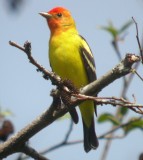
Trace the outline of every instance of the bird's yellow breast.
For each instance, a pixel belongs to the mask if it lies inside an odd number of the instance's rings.
[[[53,71],[64,79],[69,79],[73,82],[75,86],[79,88],[87,84],[88,84],[88,79],[86,73],[85,67],[80,53],[80,48],[82,44],[82,42],[81,37],[77,34],[74,33],[66,34],[63,33],[59,35],[54,37],[53,35],[49,42],[50,43],[49,52],[49,57],[51,66]]]
[[[80,52],[80,48],[83,47],[92,55],[89,48],[87,44],[77,33],[73,33],[69,31],[69,34],[66,30],[66,32],[63,32],[55,36],[51,36],[49,43],[49,54],[50,64],[52,68],[53,71],[64,79],[68,79],[72,81],[75,86],[75,87],[80,88],[84,86],[89,83],[88,80],[88,76],[86,73],[86,71],[84,63]],[[89,127],[90,126],[93,119],[94,111],[94,105],[93,101],[86,101],[86,102],[81,103],[79,107],[82,114],[83,119],[87,127],[88,126]]]

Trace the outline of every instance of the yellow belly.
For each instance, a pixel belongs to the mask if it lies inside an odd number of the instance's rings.
[[[70,37],[70,40],[65,41],[60,39],[63,39],[59,37],[54,43],[54,41],[55,39],[50,40],[50,44],[49,53],[50,64],[52,68],[52,70],[62,78],[71,80],[75,86],[75,87],[80,88],[84,86],[89,83],[84,64],[83,63],[82,58],[80,54],[80,43],[77,42],[79,41],[76,41],[75,37]],[[80,109],[83,119],[86,124],[86,126],[90,126],[93,117],[94,109],[94,105],[93,101],[87,101],[80,104]]]
[[[75,45],[71,45],[67,43],[65,44],[61,43],[61,46],[55,47],[50,48],[49,53],[49,57],[51,66],[53,71],[57,74],[61,76],[61,78],[66,79],[70,79],[76,87],[80,88],[81,87],[89,83],[88,82],[88,81],[84,65],[82,59],[82,58],[79,52],[79,46]]]

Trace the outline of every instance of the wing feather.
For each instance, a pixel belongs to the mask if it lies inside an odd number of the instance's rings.
[[[94,59],[93,55],[90,48],[89,47],[89,46],[85,39],[81,36],[80,37],[82,38],[83,42],[83,44],[80,48],[81,57],[82,57],[85,68],[86,73],[88,78],[89,83],[92,82],[97,79],[96,75],[96,71]],[[96,116],[97,116],[97,112],[96,105],[94,102],[94,107]]]
[[[89,82],[89,83],[92,82],[97,79],[96,74],[95,64],[93,55],[90,48],[89,47],[86,41],[83,37],[81,37],[83,41],[83,43],[84,45],[80,47],[80,49],[81,57],[82,57],[86,72]],[[86,43],[86,48],[85,46]]]

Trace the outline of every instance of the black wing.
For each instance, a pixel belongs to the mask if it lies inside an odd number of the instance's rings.
[[[97,79],[96,74],[95,64],[93,56],[90,48],[89,47],[89,46],[86,41],[83,37],[81,37],[84,42],[88,48],[88,49],[83,46],[80,47],[80,51],[84,64],[87,75],[89,82],[89,83],[92,82]]]
[[[89,83],[92,82],[97,79],[96,74],[95,64],[93,55],[89,46],[85,39],[81,36],[80,37],[82,38],[83,42],[84,45],[80,47],[80,49],[81,57],[82,57],[85,68]],[[95,111],[96,117],[97,115],[96,104],[94,104]]]

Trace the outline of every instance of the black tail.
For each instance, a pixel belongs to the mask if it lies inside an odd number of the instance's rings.
[[[98,146],[99,145],[97,137],[95,132],[94,121],[94,117],[93,119],[90,127],[87,127],[84,122],[84,120],[81,121],[83,121],[83,125],[84,137],[84,149],[87,153],[88,152],[92,149],[96,149]]]
[[[74,123],[77,124],[79,120],[78,115],[76,109],[77,108],[73,108],[69,110],[69,112]]]

